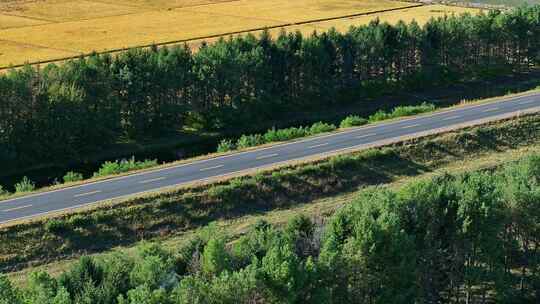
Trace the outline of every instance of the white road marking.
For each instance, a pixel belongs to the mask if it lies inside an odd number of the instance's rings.
[[[356,136],[357,139],[365,138],[367,137],[374,136],[377,134],[375,133],[367,133],[369,134],[359,135],[361,136]]]
[[[314,146],[309,146],[308,149],[312,149],[315,148],[329,145],[329,143],[321,143],[323,144],[312,145]]]
[[[495,111],[500,109],[497,107],[493,107],[495,108],[491,108],[481,111],[484,112],[490,112]]]
[[[2,210],[4,212],[9,212],[18,210],[28,208],[34,206],[32,205],[26,205],[24,206],[16,207],[8,209]]]
[[[150,179],[138,182],[141,184],[145,184],[158,181],[166,179],[166,177],[160,177],[158,178]]]
[[[462,117],[458,115],[454,115],[456,116],[452,116],[441,119],[445,121],[448,120],[452,120],[457,119]]]
[[[522,105],[525,104],[529,104],[535,102],[535,100],[526,100],[528,101],[519,102],[518,104]]]
[[[270,154],[257,157],[256,159],[258,160],[274,157],[280,155],[276,153],[273,154]]]
[[[102,192],[101,190],[95,190],[97,191],[93,191],[85,193],[74,195],[74,197],[80,197],[87,196],[95,194]]]
[[[401,127],[401,129],[405,129],[412,128],[420,126],[420,124],[412,124],[414,125],[410,125]]]
[[[200,171],[206,171],[220,168],[224,166],[225,165],[216,165],[218,166],[209,167],[200,169]]]

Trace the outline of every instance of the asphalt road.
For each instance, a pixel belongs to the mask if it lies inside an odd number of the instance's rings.
[[[419,136],[431,131],[437,132],[443,129],[477,123],[482,121],[499,119],[506,115],[513,115],[525,111],[533,111],[540,107],[540,92],[519,97],[508,98],[497,102],[459,107],[446,111],[354,129],[273,146],[189,163],[181,165],[140,173],[33,195],[26,196],[0,202],[0,223],[43,215],[48,213],[76,208],[106,200],[196,181],[201,181],[254,169],[266,167],[289,161],[329,154],[344,150],[356,150],[406,137]]]

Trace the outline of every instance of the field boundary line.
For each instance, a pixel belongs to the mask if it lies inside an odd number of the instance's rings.
[[[415,4],[413,5],[370,12],[359,13],[353,14],[349,14],[341,16],[315,19],[297,22],[292,22],[271,26],[267,26],[248,29],[210,35],[194,37],[184,39],[165,41],[157,43],[138,45],[101,51],[97,52],[95,51],[87,53],[81,53],[80,55],[64,57],[55,59],[44,60],[13,65],[4,66],[0,66],[0,71],[23,67],[27,65],[37,65],[65,61],[72,59],[82,58],[91,56],[93,54],[108,54],[126,51],[132,49],[140,49],[158,46],[164,46],[190,42],[199,40],[203,40],[217,38],[260,31],[299,25],[303,25],[333,20],[343,19],[361,16],[365,16],[394,11],[409,9],[423,6],[427,6],[424,4]]]

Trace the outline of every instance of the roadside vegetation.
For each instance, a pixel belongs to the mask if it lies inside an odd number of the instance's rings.
[[[130,245],[144,239],[162,238],[205,225],[215,220],[236,218],[244,215],[291,207],[318,199],[352,191],[365,186],[387,183],[404,176],[416,176],[465,157],[471,158],[487,153],[535,144],[540,137],[540,119],[537,114],[514,119],[404,142],[382,148],[333,157],[313,162],[274,169],[251,176],[239,177],[212,184],[179,188],[171,191],[103,204],[74,214],[65,214],[32,221],[7,225],[0,229],[0,271],[11,271],[85,253],[103,251],[119,245]]]
[[[146,304],[207,303],[405,303],[415,302],[474,303],[498,302],[507,303],[537,303],[540,298],[540,196],[540,154],[533,154],[494,169],[469,172],[457,175],[444,174],[428,179],[411,182],[396,190],[380,187],[369,188],[327,220],[300,215],[293,217],[283,229],[261,220],[236,240],[212,226],[177,248],[165,248],[155,243],[144,243],[138,246],[134,255],[110,254],[97,257],[83,257],[56,278],[43,271],[30,274],[23,288],[14,287],[6,277],[0,276],[0,297],[7,303],[113,303]]]
[[[270,143],[284,141],[330,132],[337,129],[336,125],[321,122],[317,122],[309,127],[294,127],[282,129],[269,129],[266,133],[262,134],[243,135],[235,142],[229,139],[222,140],[218,145],[217,152],[226,152],[238,149],[242,149]],[[410,116],[422,113],[432,112],[436,109],[434,105],[425,103],[417,106],[399,106],[388,112],[381,110],[372,115],[367,120],[356,115],[350,115],[343,119],[340,124],[340,128],[346,128],[356,126],[361,126],[367,124],[395,118]]]
[[[123,173],[131,171],[139,170],[154,167],[158,165],[157,160],[152,160],[136,161],[134,157],[130,158],[132,159],[126,160],[119,160],[112,162],[105,162],[98,171],[94,173],[93,177],[101,177]]]
[[[463,80],[482,79],[515,71],[528,71],[538,63],[539,6],[503,12],[494,12],[477,16],[465,15],[431,20],[422,27],[416,23],[391,25],[379,22],[352,28],[344,34],[334,31],[306,36],[296,33],[282,33],[273,39],[265,32],[260,37],[246,36],[223,39],[212,44],[205,44],[195,53],[185,47],[139,49],[116,55],[96,55],[62,64],[14,70],[0,76],[0,166],[13,170],[51,163],[81,163],[90,155],[105,151],[113,144],[128,141],[142,141],[146,138],[165,136],[186,129],[222,132],[237,130],[246,133],[254,126],[279,118],[278,113],[309,111],[315,113],[331,106],[336,107],[357,102],[367,96],[409,91],[421,87],[443,85]],[[452,33],[461,33],[458,38]]]

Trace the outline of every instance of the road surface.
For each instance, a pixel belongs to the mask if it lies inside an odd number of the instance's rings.
[[[345,150],[357,150],[406,137],[420,136],[429,132],[439,132],[446,128],[458,127],[483,121],[496,120],[508,115],[515,115],[524,111],[535,111],[540,108],[540,92],[517,97],[507,98],[494,102],[458,107],[446,111],[358,128],[273,146],[189,163],[105,180],[38,194],[21,197],[0,202],[0,223],[34,217],[48,213],[77,208],[102,201],[192,182],[201,181],[254,169],[267,167],[289,161],[326,155]]]

